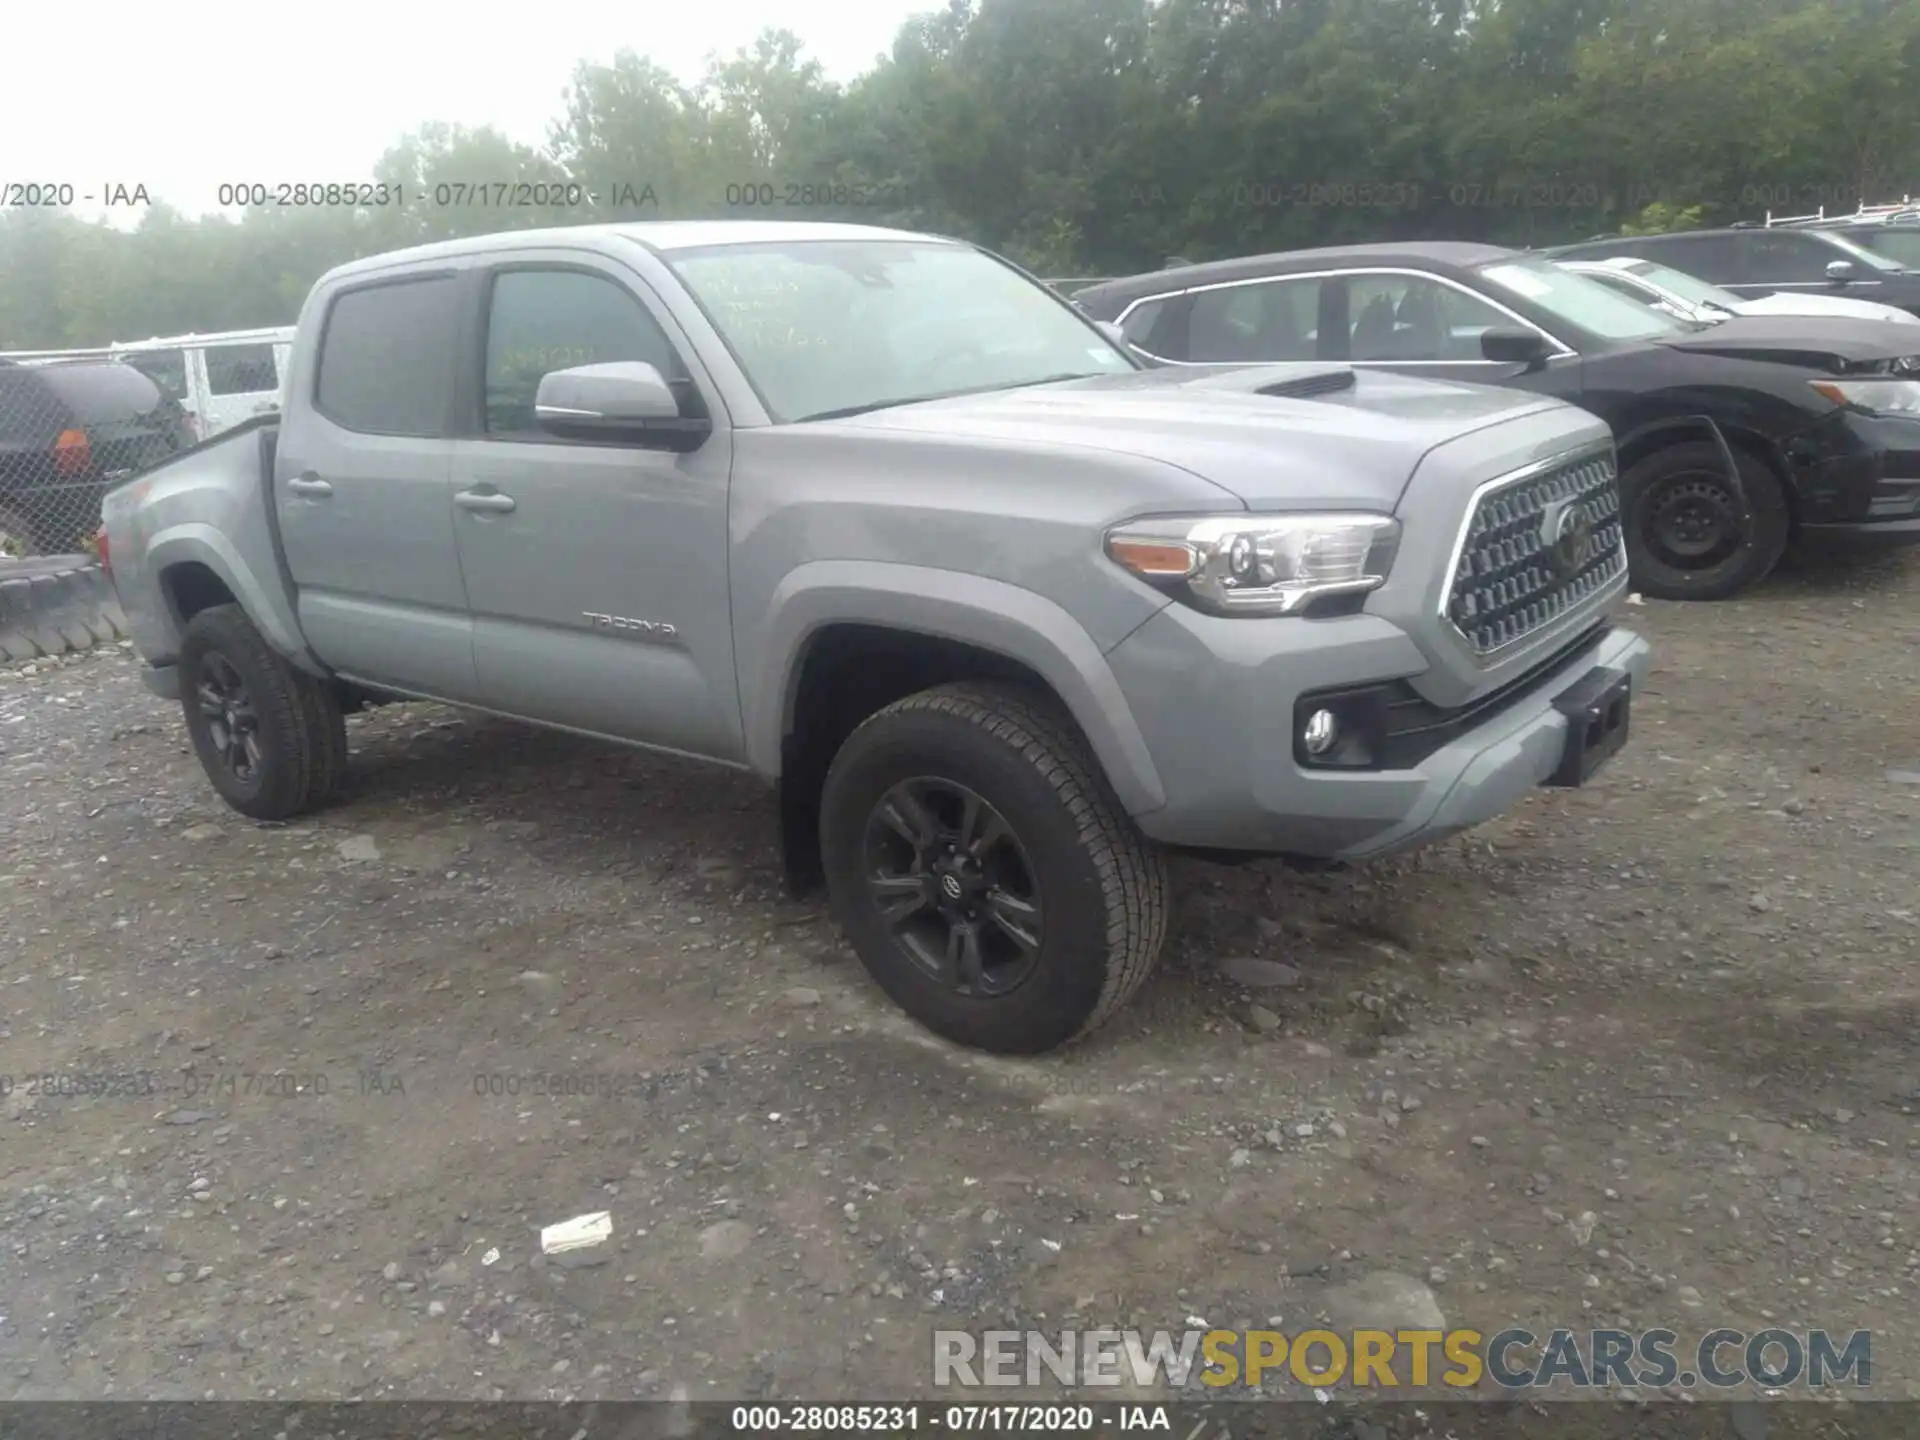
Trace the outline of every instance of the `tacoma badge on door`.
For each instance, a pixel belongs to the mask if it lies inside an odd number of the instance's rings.
[[[673,624],[591,612],[582,612],[585,619],[596,627],[630,632],[635,639],[659,643],[674,643],[677,639],[677,629]]]

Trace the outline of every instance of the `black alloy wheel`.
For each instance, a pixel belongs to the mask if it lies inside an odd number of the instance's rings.
[[[183,633],[178,658],[179,696],[189,737],[212,785],[235,810],[257,820],[282,820],[323,806],[338,793],[347,775],[348,749],[343,716],[334,686],[275,652],[237,604],[205,608],[190,619]]]
[[[1018,836],[1002,814],[973,790],[949,780],[918,776],[896,784],[883,794],[868,818],[865,847],[867,884],[874,906],[905,957],[937,983],[967,997],[1005,996],[1032,976],[1044,942],[1043,912],[1033,867]]]
[[[256,783],[262,758],[258,717],[243,677],[225,655],[211,649],[201,655],[195,680],[195,700],[205,721],[212,750],[238,786],[251,788]]]
[[[864,967],[887,996],[930,1031],[967,1046],[1002,1054],[1040,1054],[1088,1034],[1116,1013],[1148,978],[1162,949],[1170,906],[1166,864],[1123,810],[1071,715],[1057,699],[1033,686],[981,681],[948,683],[902,698],[864,719],[838,748],[821,787],[819,846],[834,915]]]

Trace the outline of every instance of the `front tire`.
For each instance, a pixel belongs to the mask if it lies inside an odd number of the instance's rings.
[[[822,797],[821,844],[832,909],[870,975],[895,1003],[931,1031],[969,1047],[1004,1054],[1039,1054],[1091,1032],[1119,1010],[1149,976],[1163,949],[1171,897],[1164,860],[1127,818],[1070,718],[1050,698],[1002,684],[955,684],[911,695],[870,716],[843,745],[829,768]]]
[[[332,689],[274,652],[238,605],[221,605],[198,612],[185,628],[179,658],[183,712],[194,748],[212,784],[234,810],[258,820],[283,820],[318,808],[334,797],[344,778],[348,756],[344,719]]]
[[[1661,449],[1632,465],[1619,480],[1631,581],[1645,595],[1666,600],[1717,600],[1731,597],[1763,579],[1775,568],[1786,548],[1791,528],[1783,484],[1761,460],[1736,449],[1732,452],[1739,478],[1738,489],[1729,482],[1720,448],[1712,442],[1686,442]]]

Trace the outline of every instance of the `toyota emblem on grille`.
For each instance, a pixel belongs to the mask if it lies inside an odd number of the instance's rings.
[[[959,899],[963,892],[963,886],[957,876],[950,873],[943,877],[942,884],[942,889],[950,899]]]
[[[1594,537],[1594,524],[1584,505],[1577,501],[1564,501],[1548,508],[1542,520],[1541,537],[1553,568],[1563,577],[1571,576],[1590,558]]]

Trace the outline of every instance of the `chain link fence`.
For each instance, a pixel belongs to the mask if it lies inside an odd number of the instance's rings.
[[[92,552],[100,518],[101,498],[108,488],[194,443],[195,435],[179,402],[134,366],[103,354],[0,357],[0,559]]]

